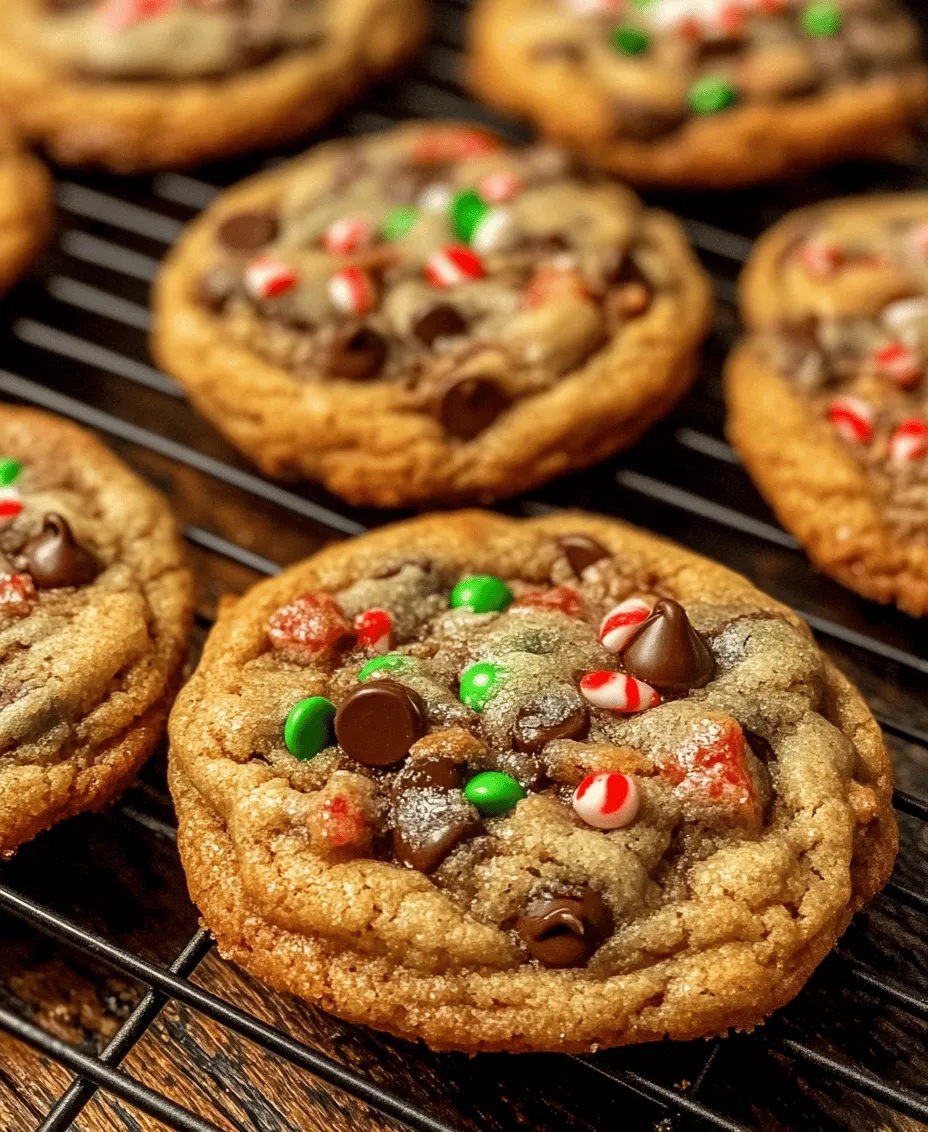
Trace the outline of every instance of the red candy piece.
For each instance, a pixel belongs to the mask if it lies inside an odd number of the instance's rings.
[[[323,237],[323,248],[331,254],[342,256],[347,255],[369,244],[373,236],[373,227],[365,217],[348,217],[334,222],[328,229]]]
[[[746,13],[744,7],[738,3],[730,3],[723,6],[718,17],[718,28],[725,37],[735,37],[741,34],[744,28],[746,20]]]
[[[822,238],[814,238],[803,244],[797,254],[799,259],[808,274],[817,279],[824,280],[834,276],[845,262],[845,254],[840,247]]]
[[[268,638],[273,648],[293,650],[311,654],[317,654],[333,648],[345,646],[354,641],[354,633],[338,603],[330,595],[323,593],[307,593],[276,611],[268,622]]]
[[[363,315],[370,312],[376,304],[377,293],[375,283],[369,273],[357,267],[346,267],[337,272],[329,281],[329,298],[335,308],[343,314]]]
[[[429,258],[425,266],[425,275],[429,283],[438,288],[445,288],[457,285],[469,279],[479,279],[484,276],[485,271],[481,258],[470,249],[459,245],[449,245],[435,251]]]
[[[22,512],[23,508],[23,504],[22,499],[18,491],[15,487],[0,488],[0,520],[14,518]]]
[[[100,9],[101,18],[111,30],[121,31],[152,18],[162,15],[180,8],[180,0],[107,0]]]
[[[719,811],[728,823],[757,829],[762,823],[763,802],[748,763],[746,743],[742,729],[734,718],[724,715],[705,717],[693,725],[691,735],[675,749],[659,756],[657,760],[662,775],[675,787],[675,791],[682,800],[702,810]]]
[[[521,180],[514,174],[505,170],[485,176],[478,184],[478,193],[484,201],[495,204],[509,202],[521,191]]]
[[[500,141],[492,135],[479,129],[467,127],[440,127],[429,130],[419,139],[414,150],[413,159],[420,164],[435,164],[447,161],[461,160],[498,151],[500,147]]]
[[[661,702],[659,694],[650,685],[624,674],[608,670],[603,670],[587,674],[580,680],[580,690],[585,699],[596,707],[625,714],[629,714],[641,711],[657,706]]]
[[[366,823],[364,815],[354,802],[343,795],[336,795],[323,803],[320,816],[321,836],[334,848],[344,847],[349,844],[362,841],[366,833]]]
[[[850,396],[838,396],[832,400],[829,410],[829,418],[840,436],[848,442],[860,444],[869,444],[873,437],[873,424],[872,411],[869,405],[861,399]]]
[[[561,612],[569,616],[579,617],[583,615],[584,607],[582,598],[577,590],[569,586],[561,586],[545,591],[531,591],[520,596],[514,603],[513,607],[527,607]]]
[[[24,617],[30,613],[37,599],[37,592],[31,576],[27,574],[0,574],[0,616],[15,617]]]
[[[891,460],[899,464],[911,463],[921,459],[928,453],[928,427],[922,419],[915,417],[904,420],[894,431],[889,439],[889,453]]]
[[[587,825],[606,830],[621,828],[630,824],[637,815],[640,803],[638,786],[634,779],[620,772],[607,772],[587,776],[575,790],[572,801],[574,811]]]
[[[874,368],[879,375],[888,379],[901,387],[906,388],[916,383],[922,376],[922,366],[911,350],[898,343],[890,343],[876,350],[872,357]]]
[[[564,299],[590,299],[590,292],[581,275],[574,270],[561,270],[554,268],[541,268],[526,288],[523,299],[523,306],[527,309],[532,309],[550,302],[554,302]]]
[[[256,257],[246,269],[244,282],[247,290],[254,298],[263,299],[275,298],[289,291],[299,284],[299,273],[295,270],[273,256],[264,254]]]
[[[359,646],[373,649],[375,652],[383,654],[389,652],[392,646],[393,638],[393,628],[391,616],[385,609],[372,609],[359,614],[355,619],[354,628]]]
[[[600,625],[599,636],[601,644],[611,652],[618,653],[635,634],[640,626],[650,617],[652,610],[650,604],[639,598],[631,598],[614,607],[606,616]]]

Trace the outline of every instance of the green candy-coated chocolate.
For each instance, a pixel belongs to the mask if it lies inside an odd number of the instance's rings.
[[[688,91],[688,100],[690,108],[694,113],[702,115],[710,115],[718,113],[730,106],[736,100],[736,92],[734,86],[725,78],[718,76],[705,76],[693,84]]]
[[[502,814],[514,808],[516,804],[527,796],[525,791],[515,779],[508,775],[497,771],[487,771],[477,775],[467,783],[464,789],[464,796],[483,814],[494,816]]]
[[[419,217],[419,210],[412,206],[402,206],[394,209],[389,213],[383,222],[381,231],[385,239],[392,241],[397,241],[403,239],[415,225]]]
[[[804,32],[808,35],[815,38],[825,38],[833,36],[840,30],[843,20],[840,8],[830,0],[817,0],[805,7],[801,15],[801,25]]]
[[[453,196],[450,207],[453,224],[458,237],[467,243],[471,241],[477,229],[484,220],[490,211],[490,206],[473,190],[466,190]]]
[[[500,691],[505,678],[505,673],[503,667],[487,662],[480,662],[470,666],[460,677],[459,698],[468,707],[477,712],[482,712],[486,706]]]
[[[22,469],[20,463],[14,459],[10,458],[2,458],[0,461],[0,486],[6,487],[11,485],[16,481],[20,474]]]
[[[409,667],[411,662],[409,657],[399,654],[390,654],[375,657],[364,665],[359,674],[358,679],[362,682],[375,672],[382,671],[394,673],[401,672]]]
[[[475,613],[481,613],[506,610],[513,600],[513,594],[501,579],[490,575],[478,575],[463,579],[453,589],[450,596],[450,603],[453,608],[466,608]]]
[[[335,704],[323,697],[315,696],[300,701],[290,710],[284,729],[284,738],[287,749],[298,760],[309,760],[334,741],[333,722],[336,712]]]
[[[615,50],[620,53],[630,55],[637,55],[643,53],[648,47],[650,43],[650,37],[641,29],[633,25],[626,24],[616,27],[612,33],[612,43]]]

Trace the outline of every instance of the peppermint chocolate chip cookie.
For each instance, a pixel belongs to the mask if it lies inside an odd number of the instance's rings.
[[[507,149],[492,135],[468,126],[422,124],[320,147],[287,167],[256,178],[222,196],[173,249],[157,287],[154,349],[162,365],[185,385],[195,405],[269,475],[314,477],[351,502],[388,505],[507,496],[608,455],[633,441],[689,387],[710,315],[709,285],[674,218],[644,206],[626,187],[578,175],[562,153],[546,148]]]
[[[783,523],[801,540],[813,561],[824,571],[868,598],[895,603],[915,616],[928,612],[928,413],[925,373],[928,351],[928,193],[845,199],[793,213],[762,238],[742,279],[742,308],[750,333],[729,361],[727,379],[730,436],[755,480]]]
[[[81,811],[102,808],[126,787],[160,738],[179,678],[192,614],[192,581],[174,522],[164,501],[132,474],[92,436],[70,424],[38,412],[0,404],[0,856],[54,823]]]
[[[67,164],[102,164],[120,173],[169,167],[275,144],[301,134],[321,122],[375,78],[392,70],[416,49],[426,28],[424,0],[5,0],[0,7],[0,102],[27,135],[42,141],[56,160]]]
[[[0,293],[6,291],[19,277],[44,244],[53,223],[52,185],[50,177],[42,164],[24,149],[5,121],[0,120]]]
[[[476,91],[493,105],[530,118],[547,135],[574,146],[599,165],[639,184],[725,187],[784,177],[805,168],[852,156],[889,156],[905,148],[928,99],[928,80],[916,28],[898,0],[646,0],[626,5],[623,0],[481,0],[472,27],[468,74]]]
[[[171,717],[171,781],[179,818],[179,846],[192,895],[225,955],[280,989],[303,996],[344,1017],[444,1048],[467,1050],[584,1050],[663,1037],[688,1038],[754,1025],[796,994],[860,905],[888,879],[896,850],[890,763],[877,726],[859,695],[822,654],[799,618],[731,572],[641,531],[579,512],[530,522],[465,511],[413,520],[323,551],[225,608]]]

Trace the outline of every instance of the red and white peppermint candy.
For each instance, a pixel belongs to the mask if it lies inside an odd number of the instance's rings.
[[[449,245],[435,251],[429,258],[425,266],[425,275],[429,283],[438,288],[446,288],[454,286],[471,279],[479,279],[484,276],[485,270],[481,258],[468,248],[460,245]]]
[[[476,228],[471,238],[471,247],[481,253],[489,253],[507,250],[513,247],[519,238],[518,226],[511,210],[504,207],[498,207],[490,210]]]
[[[369,220],[362,216],[343,218],[334,222],[327,230],[323,237],[323,248],[331,254],[342,256],[347,255],[369,244],[373,236],[373,227]]]
[[[486,175],[479,183],[477,189],[479,194],[484,201],[495,204],[505,203],[515,198],[521,190],[522,182],[515,174],[507,171],[502,171]]]
[[[797,252],[797,257],[807,273],[815,279],[823,280],[833,277],[845,262],[845,253],[838,245],[821,237],[816,237],[804,243]]]
[[[391,616],[385,609],[372,609],[359,614],[354,620],[354,628],[359,646],[370,648],[376,653],[383,654],[389,652],[392,645],[393,628]]]
[[[450,185],[439,182],[432,182],[423,188],[416,201],[418,207],[424,212],[437,215],[445,213],[448,209],[454,194]]]
[[[179,9],[181,5],[179,0],[105,0],[98,13],[109,29],[116,31],[121,31],[148,20]]]
[[[376,304],[377,293],[374,281],[369,273],[357,267],[346,267],[335,273],[329,281],[328,290],[329,298],[333,306],[342,313],[360,315],[370,312]]]
[[[928,451],[928,426],[921,418],[913,417],[905,420],[894,430],[889,441],[889,453],[891,461],[901,464],[911,463],[924,458]]]
[[[840,436],[851,443],[868,444],[873,438],[873,415],[870,406],[859,398],[851,396],[838,396],[832,400],[829,410],[829,418]]]
[[[623,713],[633,713],[657,706],[660,702],[660,696],[651,686],[632,677],[613,671],[603,670],[587,674],[580,680],[580,692],[595,707]]]
[[[0,520],[11,519],[15,517],[21,513],[23,509],[23,502],[19,492],[15,487],[9,486],[0,488]]]
[[[249,265],[245,272],[244,280],[246,289],[252,297],[263,300],[279,297],[297,286],[299,282],[299,272],[272,255],[263,254],[256,257]]]
[[[574,793],[572,801],[574,810],[585,823],[599,829],[617,829],[631,824],[637,815],[640,801],[638,785],[634,779],[620,772],[611,772],[590,775],[581,782]]]
[[[602,645],[611,652],[618,653],[631,638],[640,626],[652,614],[651,606],[641,598],[630,598],[614,607],[602,621],[599,631],[599,638]]]
[[[904,388],[914,385],[922,376],[923,368],[919,360],[911,350],[899,343],[889,343],[877,349],[872,356],[872,363],[877,374]]]

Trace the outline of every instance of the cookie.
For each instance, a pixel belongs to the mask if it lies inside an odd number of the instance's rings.
[[[643,204],[620,184],[578,176],[563,153],[547,148],[507,149],[491,134],[466,125],[419,125],[320,147],[285,168],[264,174],[227,193],[193,225],[168,257],[155,296],[154,350],[162,366],[183,382],[195,405],[269,475],[312,477],[351,502],[387,506],[507,496],[607,456],[633,441],[671,406],[690,384],[710,315],[709,285],[676,220]]]
[[[67,816],[104,807],[129,784],[163,732],[185,653],[193,606],[192,579],[175,525],[166,503],[89,434],[53,416],[0,404],[0,856],[12,853],[18,845]]]
[[[416,49],[426,29],[424,0],[6,0],[0,7],[0,102],[25,134],[42,142],[56,161],[66,164],[100,164],[121,173],[185,165],[256,148],[267,148],[298,136],[325,120],[371,81],[395,68]]]
[[[917,29],[898,0],[651,0],[627,6],[610,0],[482,0],[473,16],[468,59],[468,79],[477,93],[492,105],[530,119],[544,134],[575,147],[596,164],[637,184],[706,187],[745,185],[794,175],[797,171],[848,157],[896,155],[907,147],[928,100],[928,74],[921,58]]]
[[[896,849],[890,763],[877,726],[860,696],[817,648],[803,622],[737,574],[622,523],[577,512],[529,522],[465,511],[412,520],[328,549],[252,590],[222,614],[171,716],[170,778],[179,817],[179,847],[192,895],[224,955],[281,990],[301,995],[344,1017],[448,1050],[579,1050],[662,1038],[690,1038],[753,1025],[796,994],[860,905],[888,879]]]
[[[749,333],[727,362],[728,433],[754,480],[783,523],[799,539],[818,568],[868,598],[894,603],[915,616],[928,612],[928,414],[925,373],[928,358],[928,194],[913,193],[838,200],[793,213],[760,239],[742,280],[742,309]]]
[[[0,292],[6,291],[16,281],[45,243],[53,224],[52,182],[44,166],[23,148],[7,124],[0,120]]]

